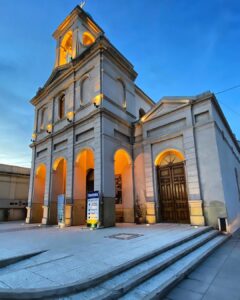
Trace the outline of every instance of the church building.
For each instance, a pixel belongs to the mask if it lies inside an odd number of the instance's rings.
[[[233,133],[213,93],[207,92],[194,96],[164,97],[156,103],[139,88],[135,82],[137,75],[133,65],[109,41],[101,27],[78,5],[59,26],[53,34],[56,44],[56,58],[53,72],[43,87],[39,89],[31,101],[35,108],[34,132],[32,138],[32,162],[26,223],[58,224],[58,195],[64,195],[65,205],[63,222],[67,226],[86,224],[87,192],[98,191],[100,195],[100,225],[105,227],[112,226],[120,222],[132,223],[136,222],[155,223],[169,222],[190,224],[200,226],[205,225],[218,226],[219,217],[226,221],[228,231],[232,232],[240,227],[240,145]]]

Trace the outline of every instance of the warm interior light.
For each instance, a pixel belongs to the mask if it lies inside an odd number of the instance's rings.
[[[88,46],[94,43],[95,39],[91,33],[89,32],[84,32],[82,38],[82,42],[84,46]]]
[[[155,166],[157,166],[161,164],[169,155],[173,157],[174,159],[175,162],[180,162],[185,160],[185,158],[183,154],[179,151],[175,149],[168,149],[158,154],[154,162]],[[174,158],[175,155],[176,158]]]
[[[59,65],[62,65],[70,62],[72,58],[73,52],[73,48],[72,46],[73,42],[73,38],[72,31],[70,31],[66,33],[61,42],[60,47],[60,52]]]

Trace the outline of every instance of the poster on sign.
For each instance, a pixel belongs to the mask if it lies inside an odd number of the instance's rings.
[[[95,192],[89,192],[87,196],[87,223],[90,224],[97,224],[99,221],[99,192],[97,191],[93,191]]]

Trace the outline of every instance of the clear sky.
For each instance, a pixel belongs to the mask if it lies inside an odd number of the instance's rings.
[[[239,0],[125,0],[88,0],[85,9],[105,31],[106,35],[111,41],[134,65],[139,75],[136,82],[155,102],[165,95],[195,95],[208,90],[215,92],[240,84],[240,4]],[[29,147],[33,126],[34,109],[28,102],[35,94],[38,88],[45,83],[53,69],[55,53],[55,42],[51,35],[61,22],[80,1],[76,0],[0,0],[0,163],[30,166],[31,158],[31,152]],[[240,88],[217,95],[221,106],[236,136],[240,140]]]

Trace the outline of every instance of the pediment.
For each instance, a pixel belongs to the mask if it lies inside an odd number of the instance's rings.
[[[163,99],[159,101],[159,103],[146,115],[145,116],[144,121],[152,119],[166,114],[176,110],[189,104],[191,100],[185,99]]]
[[[51,84],[53,82],[58,78],[64,73],[67,68],[68,70],[69,66],[68,65],[64,65],[66,66],[54,69],[52,73],[46,82],[44,86],[44,88]]]

